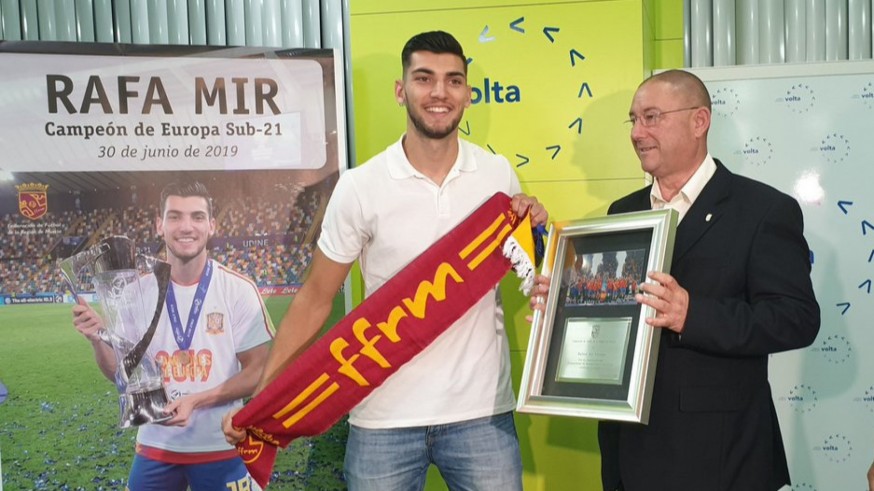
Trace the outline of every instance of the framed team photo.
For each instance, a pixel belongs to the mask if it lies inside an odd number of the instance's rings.
[[[667,209],[611,215],[597,218],[553,223],[541,272],[551,278],[550,290],[546,298],[544,311],[536,311],[533,320],[517,407],[518,412],[647,423],[658,351],[659,336],[656,330],[645,323],[645,318],[653,315],[652,309],[636,302],[634,297],[649,271],[669,271],[678,217],[675,211]]]

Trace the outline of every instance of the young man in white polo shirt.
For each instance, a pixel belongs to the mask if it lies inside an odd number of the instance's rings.
[[[520,185],[508,160],[458,138],[458,126],[471,97],[466,60],[460,44],[448,33],[438,31],[419,34],[410,39],[402,51],[403,79],[395,83],[395,98],[407,111],[407,132],[395,143],[363,165],[342,174],[329,203],[310,274],[283,319],[257,391],[263,388],[314,341],[330,312],[332,300],[357,258],[360,262],[368,296],[426,250],[497,191],[513,196],[511,207],[520,216],[530,211],[533,226],[546,222],[547,212],[534,198],[520,194]],[[450,488],[504,491],[521,490],[521,461],[512,412],[515,404],[511,386],[508,345],[495,289],[485,296],[416,357],[402,367],[351,411],[345,466],[345,478],[351,491],[422,490],[429,464],[435,464]],[[239,441],[244,434],[232,428],[227,417],[224,429],[230,441]]]

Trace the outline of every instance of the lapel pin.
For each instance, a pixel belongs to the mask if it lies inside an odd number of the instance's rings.
[[[710,213],[708,213],[705,218],[706,223],[707,222],[710,222],[712,217],[712,214]]]

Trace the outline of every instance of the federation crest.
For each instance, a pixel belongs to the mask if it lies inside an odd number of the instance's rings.
[[[237,450],[245,464],[251,464],[258,460],[264,448],[264,441],[258,440],[251,436],[247,436],[247,438],[237,446]]]
[[[207,320],[206,331],[209,334],[215,335],[224,333],[224,327],[223,323],[224,317],[223,313],[218,312],[214,312],[206,315]]]
[[[37,220],[46,214],[48,210],[47,201],[47,184],[31,183],[20,184],[15,186],[18,190],[19,208],[20,214],[31,220]]]

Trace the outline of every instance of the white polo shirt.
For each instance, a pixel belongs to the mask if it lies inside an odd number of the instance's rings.
[[[440,187],[412,167],[403,150],[401,139],[363,165],[342,174],[328,204],[318,245],[327,258],[347,264],[359,258],[368,296],[400,270],[458,224],[498,190],[511,196],[520,192],[519,182],[508,160],[463,140],[459,140],[459,156]],[[509,354],[503,319],[494,291],[483,298],[420,354],[401,368],[350,413],[350,423],[364,428],[388,428],[443,424],[487,416],[512,410],[514,406],[510,375]]]

